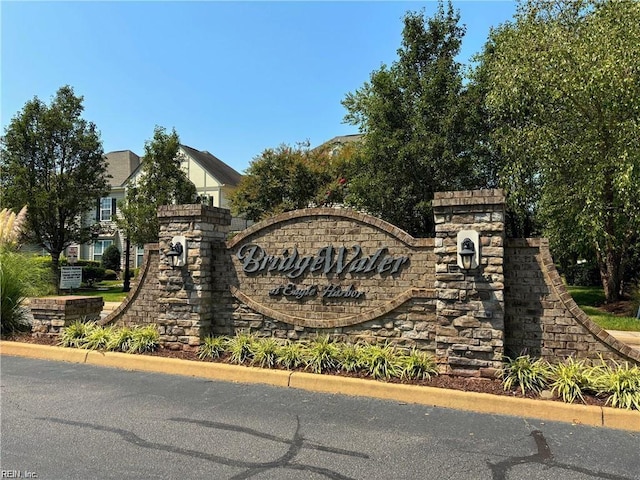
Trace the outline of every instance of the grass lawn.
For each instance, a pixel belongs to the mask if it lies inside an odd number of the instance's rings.
[[[604,302],[605,296],[602,288],[594,287],[568,286],[567,289],[579,307],[596,323],[603,328],[609,330],[636,331],[640,331],[640,320],[633,317],[620,316],[605,311],[599,308]]]
[[[122,291],[123,287],[122,280],[114,280],[112,281],[103,281],[97,284],[93,287],[82,287],[78,290],[74,290],[73,294],[88,296],[102,296],[105,302],[121,302],[126,298],[127,293]]]

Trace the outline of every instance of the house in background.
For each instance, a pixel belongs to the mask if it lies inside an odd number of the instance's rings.
[[[127,188],[135,184],[142,172],[142,162],[145,160],[128,150],[107,153],[107,173],[112,177],[109,181],[111,190],[108,196],[96,200],[96,209],[85,217],[86,224],[97,224],[97,234],[93,242],[79,246],[79,259],[100,261],[104,252],[109,245],[115,245],[121,253],[123,267],[125,259],[124,251],[126,239],[112,220],[113,216],[119,214],[117,204],[126,197]],[[178,154],[181,159],[181,167],[196,187],[199,200],[203,203],[214,207],[229,208],[228,195],[235,190],[242,177],[237,171],[207,151],[201,151],[185,145],[180,145]],[[143,260],[143,246],[132,245],[130,252],[130,268],[140,267]],[[231,230],[242,230],[248,226],[246,220],[239,218],[232,218]]]

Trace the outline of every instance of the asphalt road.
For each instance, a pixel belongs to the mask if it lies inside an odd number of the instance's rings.
[[[1,423],[0,478],[27,478],[71,480],[76,479],[324,479],[516,479],[521,480],[640,479],[640,433],[636,433],[496,415],[486,415],[386,401],[252,385],[217,382],[177,376],[122,371],[85,365],[3,356],[0,365]]]

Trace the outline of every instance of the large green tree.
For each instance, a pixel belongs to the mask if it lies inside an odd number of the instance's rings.
[[[307,207],[311,205],[325,205],[343,202],[347,186],[347,173],[350,161],[357,146],[347,145],[337,148],[327,145],[312,149],[306,143],[293,146],[283,145],[265,150],[251,162],[238,187],[229,197],[233,214],[245,216],[249,220],[257,221],[282,212]]]
[[[68,85],[59,89],[48,106],[36,97],[26,103],[22,110],[13,118],[7,127],[2,142],[2,156],[0,162],[2,194],[1,199],[3,206],[19,208],[28,205],[27,229],[35,241],[51,254],[54,271],[58,279],[59,256],[66,247],[73,243],[83,243],[90,239],[90,228],[82,223],[83,215],[94,206],[96,199],[109,193],[106,169],[106,162],[99,133],[94,124],[83,119],[83,97],[74,95],[73,89]]]
[[[440,2],[434,15],[427,18],[424,12],[409,12],[405,15],[401,46],[398,50],[398,59],[389,67],[385,65],[371,74],[370,80],[353,93],[348,93],[342,104],[347,108],[346,121],[357,126],[364,135],[363,152],[355,175],[351,180],[348,198],[349,202],[389,221],[417,236],[433,235],[434,229],[431,202],[436,191],[489,186],[486,176],[492,174],[491,169],[478,168],[479,150],[470,147],[469,141],[474,141],[467,133],[469,119],[466,111],[473,100],[472,95],[465,96],[461,66],[456,60],[465,30],[459,23],[459,13],[454,10],[450,2],[446,6]]]
[[[595,252],[607,300],[613,301],[619,298],[624,270],[640,230],[640,3],[631,1],[593,0],[563,1],[532,0],[521,3],[514,22],[505,25],[493,34],[494,52],[486,58],[490,86],[487,104],[496,119],[495,141],[509,159],[510,171],[523,171],[540,186],[538,209],[555,252],[562,255],[569,251],[575,256]],[[518,179],[513,176],[509,179],[516,184]]]
[[[127,188],[126,198],[120,205],[120,217],[116,219],[116,223],[131,243],[139,246],[159,240],[159,222],[157,216],[158,207],[162,205],[195,203],[197,193],[196,187],[188,178],[185,172],[181,167],[181,159],[179,155],[180,139],[174,128],[169,134],[164,127],[155,126],[153,138],[145,142],[144,151],[140,175],[134,183]]]

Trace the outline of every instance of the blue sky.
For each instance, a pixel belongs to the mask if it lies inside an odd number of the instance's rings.
[[[1,1],[1,131],[26,102],[36,96],[48,103],[59,87],[71,84],[76,94],[84,96],[84,118],[98,125],[105,151],[128,149],[142,155],[144,142],[151,138],[155,125],[176,129],[183,144],[209,151],[242,173],[264,149],[308,140],[313,147],[337,135],[357,133],[357,127],[343,123],[345,112],[340,100],[361,86],[381,64],[391,64],[401,43],[402,18],[406,12],[424,9],[430,17],[437,9],[437,2],[363,1],[272,2],[200,1],[33,2]],[[481,50],[491,28],[513,18],[517,3],[510,1],[454,1],[467,28],[460,57],[462,63]]]

